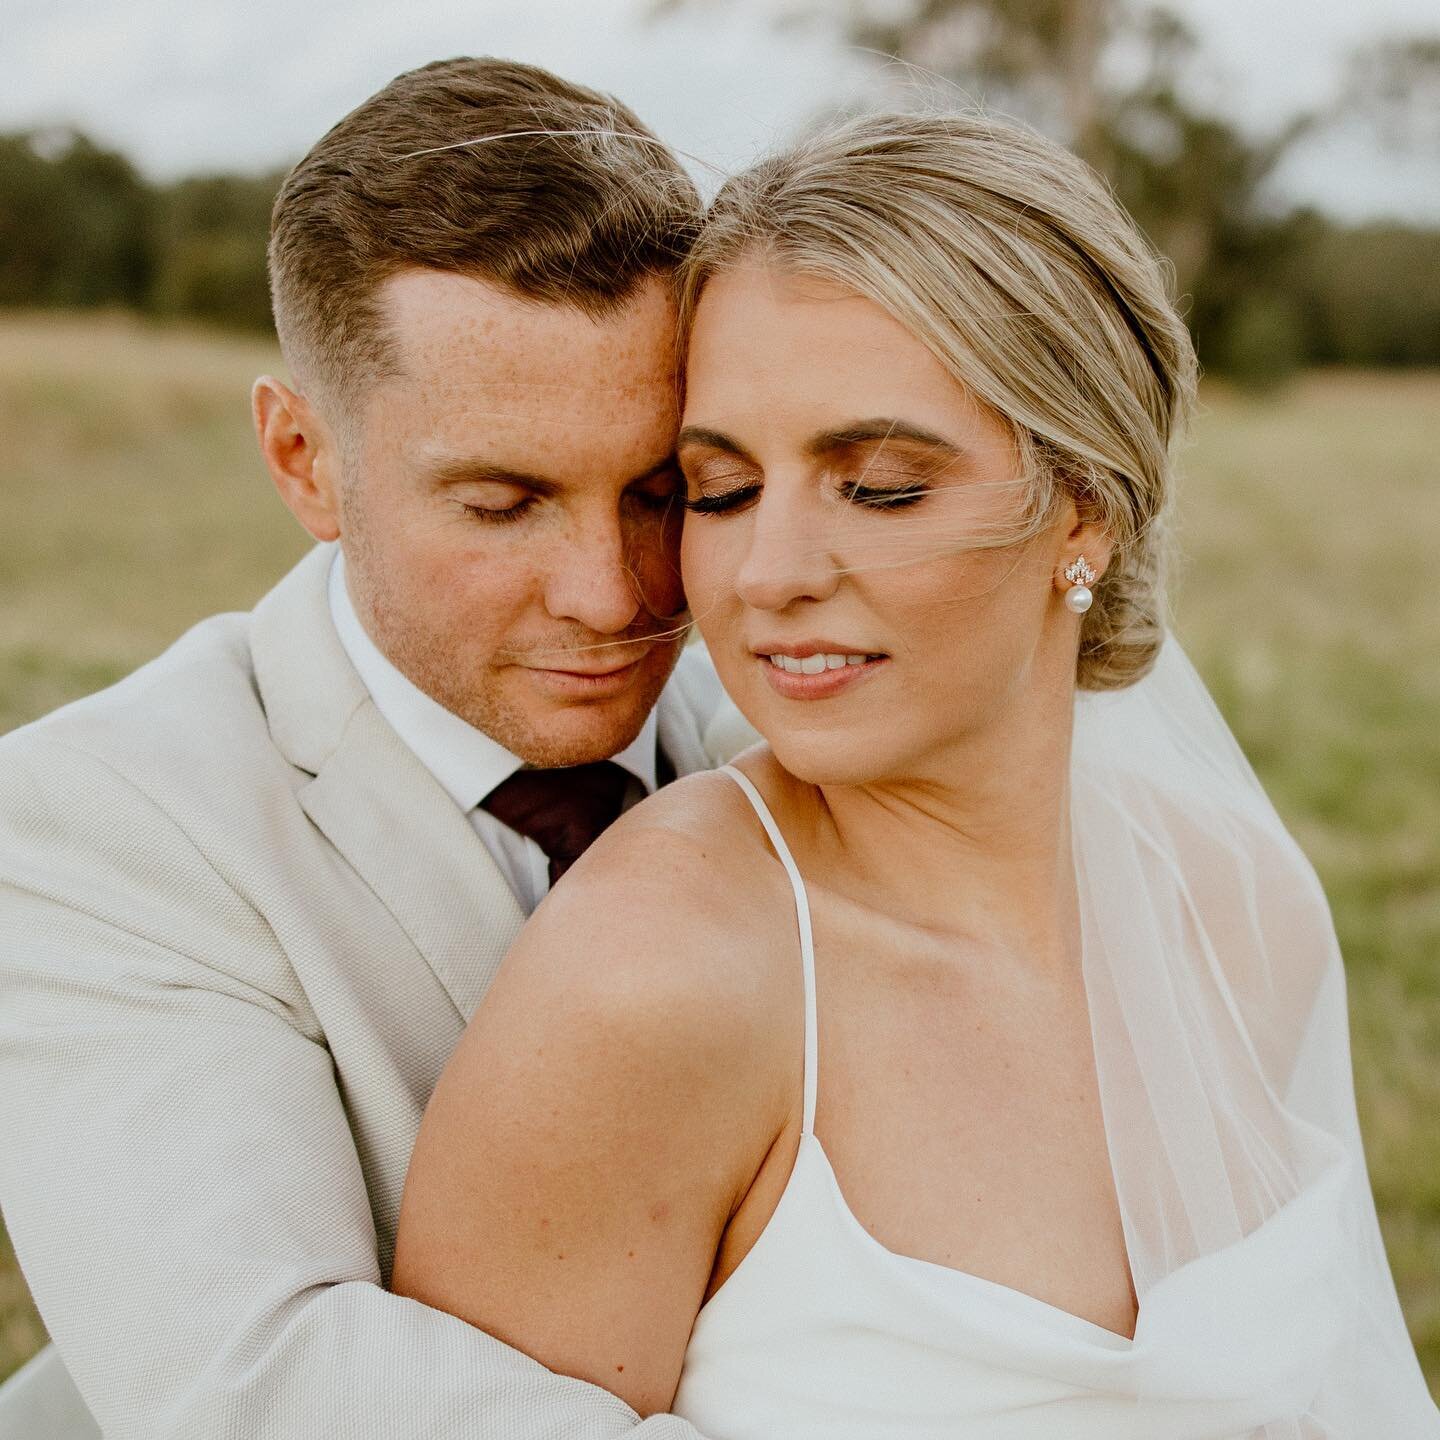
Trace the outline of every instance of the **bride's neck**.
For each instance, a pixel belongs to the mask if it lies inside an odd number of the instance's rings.
[[[1073,861],[1070,843],[1068,780],[1071,730],[1067,708],[1034,707],[965,736],[905,774],[858,786],[818,787],[820,842],[860,896],[923,927],[1009,948],[1017,945],[1042,964],[1073,958],[1076,948]]]

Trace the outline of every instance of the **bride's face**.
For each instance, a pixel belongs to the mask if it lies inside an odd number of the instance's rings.
[[[974,548],[977,536],[1013,533],[1025,505],[1019,456],[1008,426],[961,387],[921,343],[873,302],[826,282],[754,265],[720,273],[703,290],[691,336],[680,456],[691,506],[683,541],[683,569],[690,605],[724,684],[788,770],[809,781],[839,783],[942,773],[945,755],[988,727],[1007,725],[1041,688],[1051,698],[1072,684],[1079,622],[1062,604],[1054,579],[1078,536],[1073,505],[1036,537],[990,549]]]

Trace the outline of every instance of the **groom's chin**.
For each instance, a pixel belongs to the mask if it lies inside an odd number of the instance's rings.
[[[591,683],[583,678],[577,681],[562,674],[532,673],[517,677],[503,701],[486,705],[482,712],[466,718],[528,764],[544,768],[568,767],[608,759],[623,751],[639,736],[674,666],[674,656],[653,656],[644,661],[631,676]]]

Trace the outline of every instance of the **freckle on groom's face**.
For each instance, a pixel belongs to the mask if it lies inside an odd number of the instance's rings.
[[[677,420],[674,307],[665,281],[650,281],[612,315],[595,318],[578,309],[532,302],[471,277],[414,269],[386,281],[380,296],[403,359],[402,373],[378,385],[368,398],[355,458],[342,492],[342,540],[356,610],[383,651],[421,689],[531,763],[568,766],[614,754],[634,739],[672,670],[681,642],[674,632],[685,605],[678,570],[680,519],[673,449]]]

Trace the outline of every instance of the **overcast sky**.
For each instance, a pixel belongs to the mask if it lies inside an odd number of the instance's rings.
[[[732,168],[785,134],[804,118],[865,84],[867,57],[839,50],[818,32],[778,33],[766,23],[767,0],[713,0],[697,14],[648,26],[637,23],[638,0],[0,0],[0,130],[68,122],[121,149],[157,178],[210,169],[262,169],[293,161],[333,121],[398,71],[428,60],[463,53],[494,53],[527,60],[621,95],[674,146],[711,165]],[[1440,0],[1171,0],[1196,26],[1205,44],[1204,83],[1210,95],[1248,125],[1262,129],[1332,93],[1349,47],[1384,35],[1440,31]],[[1440,190],[1434,167],[1388,158],[1362,137],[1341,134],[1306,147],[1284,172],[1285,192],[1350,217],[1385,213],[1440,221]]]

